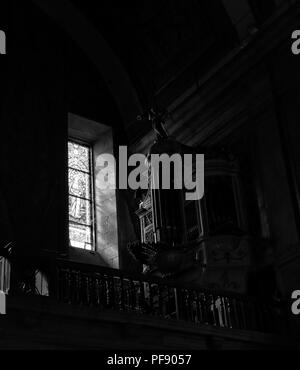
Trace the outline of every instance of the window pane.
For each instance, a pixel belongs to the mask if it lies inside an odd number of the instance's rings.
[[[72,142],[68,142],[69,163],[69,167],[83,171],[89,172],[90,168],[89,163],[89,157],[90,159],[89,152],[89,148]]]
[[[69,194],[72,195],[85,198],[90,199],[90,175],[76,170],[70,169],[69,170]]]
[[[69,200],[69,233],[70,245],[74,247],[90,250],[94,250],[93,229],[93,195],[91,191],[92,177],[90,165],[90,157],[91,151],[90,147],[72,142],[68,142],[68,161]]]
[[[72,224],[70,221],[69,228],[69,234],[70,242],[71,246],[78,248],[81,248],[91,250],[92,240],[92,238],[91,227],[82,225]]]
[[[90,201],[79,198],[73,196],[69,196],[69,220],[74,222],[82,224],[91,225],[91,203]]]

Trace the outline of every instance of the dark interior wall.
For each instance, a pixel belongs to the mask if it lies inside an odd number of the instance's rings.
[[[258,238],[256,245],[257,264],[260,269],[271,265],[276,272],[276,288],[278,293],[286,298],[290,298],[291,292],[300,285],[299,260],[300,251],[299,244],[299,158],[299,141],[300,137],[299,114],[299,88],[300,84],[299,61],[290,51],[291,42],[286,31],[287,37],[263,58],[259,62],[255,62],[249,57],[251,68],[241,71],[238,65],[234,71],[240,71],[240,75],[228,88],[224,87],[218,97],[212,100],[211,108],[204,106],[199,114],[199,125],[203,115],[210,124],[211,130],[211,137],[205,138],[205,130],[202,130],[203,142],[199,133],[198,145],[206,144],[210,146],[225,147],[237,155],[241,163],[247,201],[247,208],[250,234]],[[185,107],[187,113],[196,112],[197,106],[187,99]],[[239,109],[238,113],[232,116],[225,114],[235,107],[235,102]],[[223,117],[224,122],[220,129],[217,124]],[[210,88],[203,86],[203,92],[210,93]],[[257,274],[258,285],[262,286],[259,275]],[[222,105],[222,110],[218,111],[220,101]],[[195,99],[200,106],[201,101]],[[195,122],[194,129],[198,128]],[[238,85],[237,90],[234,82]]]
[[[7,214],[7,200],[4,195],[2,190],[0,190],[0,214],[1,234],[0,241],[1,245],[8,242],[10,240],[12,232],[9,218]],[[1,82],[0,95],[0,115],[2,111],[4,106],[4,102],[7,95],[8,89],[8,77],[7,73],[8,69],[8,60],[7,56],[1,55],[0,62],[0,78]],[[2,1],[0,9],[0,18],[1,30],[8,34],[9,25],[10,11],[8,1]],[[2,153],[4,131],[3,130],[2,118],[0,122],[1,126],[1,142],[0,149]],[[2,186],[4,173],[1,170],[0,183],[0,189],[2,189],[3,185]],[[8,41],[6,38],[6,44]]]
[[[300,133],[299,116],[300,77],[296,59],[291,54],[289,40],[284,40],[284,43],[264,59],[261,65],[248,74],[253,74],[249,89],[256,93],[249,99],[247,113],[249,117],[245,126],[225,140],[227,144],[240,158],[245,175],[247,195],[249,199],[248,205],[249,219],[252,225],[251,233],[266,240],[266,244],[255,246],[258,258],[258,264],[262,266],[272,265],[276,272],[277,291],[284,297],[289,298],[292,291],[298,289],[300,281],[299,264],[300,249],[299,244],[299,173],[298,158]],[[257,97],[261,100],[262,105],[259,109],[255,107],[254,102]],[[254,86],[261,85],[261,89]]]
[[[110,126],[113,130],[116,153],[119,145],[126,145],[128,141],[119,113],[99,74],[73,40],[67,37],[60,27],[31,2],[24,4],[12,1],[7,6],[10,21],[9,36],[10,49],[6,59],[1,58],[0,121],[1,128],[0,165],[1,170],[0,185],[0,199],[1,247],[12,240],[20,252],[27,253],[44,250],[66,252],[68,247],[67,161],[68,113],[71,112]],[[136,239],[132,219],[131,198],[125,191],[118,194],[118,209],[120,261],[120,267],[132,266],[133,262],[127,251],[127,242]]]
[[[296,220],[294,212],[294,205],[281,143],[281,139],[278,129],[278,121],[273,107],[266,105],[263,113],[252,123],[255,127],[251,131],[247,130],[238,141],[240,145],[236,144],[235,149],[240,149],[240,157],[243,171],[245,171],[244,182],[244,187],[246,195],[247,210],[250,222],[250,232],[257,240],[253,247],[258,269],[262,271],[272,266],[273,271],[276,271],[276,290],[279,295],[288,298],[293,290],[297,289],[300,281],[299,266],[299,240]],[[270,293],[271,286],[265,285],[265,297]],[[249,166],[243,167],[245,157],[248,161]],[[264,284],[260,283],[257,288],[261,289]],[[259,274],[254,277],[259,279]]]
[[[130,189],[116,189],[117,211],[118,233],[119,255],[119,263],[120,269],[123,269],[129,272],[141,272],[141,264],[135,260],[129,252],[127,246],[129,243],[140,239],[140,233],[138,217],[135,213],[139,206],[138,202],[135,198],[135,192]],[[128,139],[123,127],[120,126],[115,128],[113,132],[114,152],[117,166],[116,177],[117,185],[119,182],[119,146],[128,146]],[[128,153],[129,157],[131,153],[129,148]]]
[[[293,207],[293,203],[287,175],[287,170],[283,152],[280,134],[278,128],[278,121],[273,104],[270,100],[264,104],[264,110],[259,113],[252,121],[250,126],[244,128],[236,139],[229,147],[238,157],[241,169],[241,173],[246,201],[249,227],[249,231],[254,237],[268,239],[275,249],[277,253],[282,253],[289,244],[296,243],[298,239],[297,228],[294,216]]]
[[[299,289],[300,281],[300,244],[299,240],[300,232],[300,190],[299,151],[300,129],[299,121],[300,113],[299,107],[300,87],[299,60],[291,53],[289,40],[282,44],[273,55],[270,64],[272,76],[272,81],[274,93],[275,109],[277,117],[281,148],[285,167],[285,178],[289,188],[291,210],[291,214],[285,218],[283,224],[286,227],[281,227],[282,238],[286,238],[285,243],[281,243],[281,246],[277,261],[281,284],[287,297],[290,297],[292,291]],[[279,198],[283,207],[285,204],[282,189]],[[294,327],[300,329],[299,323],[296,319]],[[292,224],[294,227],[294,233],[289,232]]]
[[[65,88],[64,81],[65,70],[64,53],[64,40],[48,19],[29,3],[24,4],[11,1],[10,6],[9,53],[5,66],[1,71],[6,80],[5,89],[2,89],[1,120],[1,194],[6,202],[4,212],[10,227],[9,241],[14,241],[17,249],[27,253],[31,250],[43,248],[52,250],[56,249],[60,250],[64,248],[67,236],[65,227],[66,201],[61,195],[65,193],[66,177],[64,158],[66,159],[67,117]]]

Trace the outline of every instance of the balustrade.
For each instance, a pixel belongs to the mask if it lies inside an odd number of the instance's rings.
[[[35,277],[39,276],[39,286],[47,287],[45,294],[45,289],[39,289],[33,284],[32,291],[28,293],[28,285],[25,294],[45,295],[64,303],[93,307],[102,310],[110,310],[140,314],[171,320],[184,321],[221,328],[251,330],[263,332],[278,333],[285,330],[286,324],[283,304],[278,302],[266,302],[240,294],[210,290],[203,287],[179,284],[156,278],[147,279],[144,275],[129,274],[122,271],[98,266],[80,264],[61,259],[54,259],[48,263],[54,265],[48,269],[48,273],[41,272],[38,268],[33,272]],[[14,268],[15,259],[11,261],[1,258],[2,264],[0,276],[0,287],[10,287],[10,270]],[[22,293],[19,288],[16,292],[11,288],[9,294]]]
[[[283,326],[284,312],[279,303],[273,302],[262,302],[254,298],[239,294],[215,291],[195,286],[195,287],[176,284],[159,279],[147,279],[143,276],[127,274],[121,271],[93,266],[85,266],[64,261],[60,261],[57,265],[58,283],[56,292],[58,300],[72,304],[77,304],[119,311],[123,311],[149,315],[171,320],[178,320],[192,322],[196,324],[206,324],[221,328],[251,330],[265,332],[280,332]]]

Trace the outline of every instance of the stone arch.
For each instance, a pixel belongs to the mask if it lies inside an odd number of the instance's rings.
[[[97,29],[92,24],[69,0],[46,0],[42,1],[36,0],[32,0],[39,8],[56,22],[78,45],[89,59],[95,66],[101,75],[118,107],[124,122],[125,128],[129,125],[142,110],[140,102],[136,91],[132,83],[128,74],[118,58]]]

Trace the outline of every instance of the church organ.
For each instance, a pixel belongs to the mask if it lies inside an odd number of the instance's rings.
[[[136,213],[139,219],[141,234],[141,241],[131,245],[134,254],[138,253],[139,248],[149,257],[144,265],[144,272],[175,279],[192,280],[198,284],[241,292],[246,290],[248,270],[251,264],[251,244],[247,229],[247,217],[243,197],[243,187],[241,182],[238,161],[234,157],[223,152],[205,152],[205,186],[204,197],[200,200],[191,201],[185,199],[185,190],[172,189],[168,190],[151,188],[150,176],[152,176],[150,162],[148,172],[150,188],[141,201]],[[150,150],[149,154],[177,154],[192,153],[193,149],[182,145],[170,138],[156,141]]]

